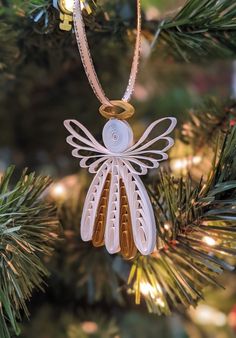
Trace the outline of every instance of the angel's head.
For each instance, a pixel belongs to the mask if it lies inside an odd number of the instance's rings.
[[[116,119],[110,119],[106,124],[103,129],[103,141],[106,148],[113,153],[121,153],[123,152],[133,145],[134,140],[133,139],[133,132],[131,128],[127,122],[125,121],[120,120]]]

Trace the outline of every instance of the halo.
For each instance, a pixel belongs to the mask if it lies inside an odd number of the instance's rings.
[[[100,114],[104,117],[108,119],[115,118],[121,120],[125,120],[131,118],[134,114],[135,111],[133,106],[127,102],[126,101],[118,100],[111,100],[113,101],[109,101],[114,105],[110,106],[106,105],[107,104],[102,105],[99,109]]]

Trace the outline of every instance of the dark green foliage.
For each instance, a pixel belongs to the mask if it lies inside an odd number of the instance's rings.
[[[210,97],[204,100],[202,105],[195,109],[189,110],[188,115],[188,120],[183,126],[181,133],[181,137],[183,141],[189,144],[193,147],[196,152],[200,150],[206,146],[216,146],[217,137],[221,132],[226,133],[230,126],[236,124],[236,101],[233,99],[227,101],[221,102],[218,98],[214,97]]]
[[[58,222],[56,217],[54,208],[40,197],[50,183],[50,179],[46,177],[37,176],[23,172],[22,176],[12,189],[9,185],[13,171],[12,167],[7,170],[0,183],[0,286],[0,338],[10,338],[9,326],[15,334],[19,334],[19,329],[18,322],[21,318],[21,313],[29,315],[26,303],[30,298],[33,290],[36,288],[42,290],[44,285],[44,277],[48,276],[48,272],[43,263],[42,256],[47,256],[51,255],[53,248],[53,243],[57,237],[58,227]]]
[[[207,284],[218,285],[216,277],[225,270],[233,271],[233,267],[227,263],[226,258],[236,255],[235,245],[236,239],[236,126],[227,134],[216,165],[214,165],[208,179],[205,183],[201,181],[197,186],[189,176],[185,179],[175,179],[167,174],[161,174],[160,182],[151,188],[151,194],[155,209],[158,233],[157,247],[158,251],[149,257],[140,257],[135,261],[131,271],[129,283],[133,282],[133,288],[136,294],[136,299],[139,303],[140,294],[144,293],[144,298],[151,312],[169,314],[172,308],[181,304],[187,307],[191,305],[195,306],[199,299],[203,299],[203,291]],[[149,290],[142,291],[142,284],[150,283]],[[218,149],[215,150],[217,157]],[[206,239],[210,239],[210,244]]]
[[[37,316],[34,316],[25,326],[22,332],[22,337],[27,338],[40,338],[44,337],[53,338],[116,338],[120,337],[129,338],[146,338],[155,337],[168,338],[172,337],[171,326],[164,318],[158,318],[155,316],[151,316],[144,312],[145,311],[140,312],[125,308],[118,311],[98,311],[93,309],[85,310],[81,309],[75,312],[77,313],[72,313],[63,307],[58,311],[55,305],[51,304],[43,305],[37,309]]]
[[[180,12],[173,18],[165,20],[162,29],[161,37],[168,46],[171,54],[178,59],[188,61],[195,61],[227,57],[233,57],[236,50],[236,4],[234,0],[226,0],[222,1],[214,0],[188,0]]]
[[[159,235],[157,245],[159,251],[149,257],[139,257],[134,263],[130,273],[131,292],[135,292],[138,303],[141,293],[151,312],[170,314],[173,307],[195,305],[203,296],[203,289],[207,284],[218,285],[218,275],[232,268],[224,259],[235,254],[235,149],[236,139],[235,127],[227,137],[218,161],[206,183],[193,181],[190,177],[178,180],[163,173],[159,182],[150,189],[155,210]],[[33,143],[44,149],[51,139],[52,145],[50,149],[51,161],[61,164],[61,158],[57,157],[56,150],[64,148],[64,137],[60,135],[60,142],[55,141],[54,133],[60,133],[64,113],[87,119],[94,129],[99,128],[100,120],[93,124],[94,113],[97,109],[96,102],[90,99],[90,93],[81,67],[73,33],[60,31],[58,27],[59,15],[48,0],[26,1],[5,1],[0,10],[0,81],[1,118],[6,116],[19,132],[21,142],[26,142],[31,152],[28,156],[31,160],[35,152]],[[22,178],[14,190],[2,192],[4,201],[0,210],[3,227],[1,237],[1,268],[0,291],[1,309],[0,338],[9,338],[8,326],[16,333],[20,332],[17,323],[20,318],[20,308],[28,315],[25,301],[29,298],[34,287],[43,288],[43,277],[48,274],[41,259],[41,254],[50,255],[57,225],[53,209],[38,198],[48,184],[48,180],[30,175],[26,180]],[[233,57],[236,50],[236,6],[234,0],[189,0],[179,12],[159,21],[143,22],[143,29],[150,42],[159,26],[158,43],[153,45],[155,50],[171,59],[196,62]],[[82,200],[71,213],[72,201],[62,209],[61,218],[65,231],[65,241],[60,243],[57,258],[50,266],[56,278],[58,294],[62,283],[62,292],[57,299],[65,304],[63,296],[70,297],[75,307],[86,298],[90,304],[96,302],[127,304],[119,292],[124,283],[129,265],[118,257],[110,256],[104,249],[95,249],[79,240],[79,225]],[[107,20],[101,5],[94,14],[85,18],[91,45],[96,47],[95,63],[99,63],[99,70],[106,82],[111,65],[114,79],[111,91],[117,94],[117,86],[125,72],[127,64],[128,46],[134,38],[132,33],[135,26],[135,5],[130,5],[130,16],[123,18],[123,7],[128,1],[110,1],[106,1],[111,19]],[[205,107],[193,112],[188,130],[183,137],[197,148],[216,143],[216,130],[220,129],[225,132],[228,128],[228,119],[235,118],[235,103],[223,104],[210,99]],[[74,321],[74,317],[69,321],[74,328],[64,334],[71,338],[81,335],[81,323]],[[215,240],[217,245],[210,246],[201,240],[207,235]],[[49,128],[50,140],[42,137],[40,128]],[[141,283],[151,284],[151,288],[142,291]],[[111,323],[112,333],[116,331],[116,326]],[[109,332],[109,325],[100,334]],[[5,182],[9,179],[11,172],[7,172]],[[27,133],[34,135],[27,139]]]
[[[222,1],[212,0],[188,0],[183,8],[175,16],[164,18],[160,22],[152,21],[143,21],[143,28],[147,31],[154,35],[156,30],[161,30],[158,40],[157,49],[160,44],[165,50],[165,54],[173,56],[176,60],[195,61],[219,58],[231,57],[235,54],[236,46],[236,5],[234,0],[226,0]],[[33,34],[47,34],[49,39],[52,43],[56,42],[57,47],[64,45],[66,41],[71,40],[66,49],[71,49],[72,41],[74,41],[74,34],[62,32],[58,29],[59,17],[58,11],[52,7],[52,2],[48,0],[31,0],[23,1],[16,0],[7,2],[8,6],[3,6],[0,12],[3,21],[10,21],[10,25],[7,29],[13,35],[10,39],[14,49],[18,49],[20,44],[21,52],[26,53],[25,47],[31,42],[40,49],[45,49],[45,44],[41,45],[41,37]],[[127,3],[120,1],[118,5],[116,2],[107,4],[99,3],[95,12],[91,15],[86,17],[86,22],[92,33],[99,34],[101,39],[105,34],[120,35],[124,35],[124,32],[135,26],[134,18],[136,9],[134,3],[128,6],[130,13],[127,17],[126,11]],[[6,29],[0,28],[0,40],[2,48],[6,48]],[[107,9],[111,15],[109,22],[104,14],[104,9]],[[5,63],[10,64],[15,55],[9,55]],[[14,37],[17,28],[18,42]],[[123,38],[123,44],[127,43],[127,39]],[[5,60],[0,60],[1,63]]]

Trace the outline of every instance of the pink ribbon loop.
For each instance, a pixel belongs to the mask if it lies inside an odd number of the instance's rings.
[[[112,104],[109,99],[106,95],[98,78],[92,59],[88,42],[86,35],[85,25],[84,23],[81,6],[81,0],[74,0],[73,17],[76,38],[81,58],[87,77],[92,88],[94,92],[98,99],[103,105],[112,106]],[[141,39],[141,0],[137,0],[137,32],[134,53],[131,70],[129,79],[128,84],[122,99],[123,101],[128,102],[131,98],[134,88],[138,71],[139,61],[140,57]]]

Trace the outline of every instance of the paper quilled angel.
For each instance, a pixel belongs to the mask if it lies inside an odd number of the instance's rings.
[[[113,254],[119,251],[126,260],[135,257],[137,250],[144,255],[148,255],[154,251],[156,244],[156,227],[153,209],[147,192],[139,176],[146,175],[149,169],[159,168],[159,162],[167,159],[167,150],[174,144],[173,140],[169,135],[173,130],[176,124],[176,119],[170,117],[161,119],[151,124],[146,130],[138,142],[134,143],[132,130],[126,120],[134,115],[135,111],[133,106],[129,102],[134,91],[140,58],[141,42],[141,21],[142,13],[140,0],[136,0],[137,10],[137,20],[136,39],[130,74],[126,89],[121,100],[110,100],[106,95],[96,73],[87,38],[80,0],[74,0],[73,13],[73,19],[75,34],[82,63],[90,85],[101,104],[99,111],[102,116],[108,119],[103,131],[103,145],[100,144],[82,124],[75,120],[66,120],[64,123],[71,135],[67,137],[67,142],[74,147],[72,155],[79,158],[81,167],[86,168],[95,175],[87,194],[82,214],[81,225],[81,236],[84,241],[92,241],[93,245],[97,247],[105,245],[109,253]],[[162,134],[149,140],[150,133],[164,123],[170,124]],[[163,141],[165,145],[161,145]]]
[[[110,119],[105,125],[103,131],[103,145],[100,144],[82,124],[75,120],[67,120],[63,123],[71,135],[67,137],[67,141],[73,148],[72,155],[80,160],[80,167],[88,168],[89,172],[95,174],[94,178],[88,191],[84,205],[81,222],[81,236],[83,241],[91,241],[96,248],[105,245],[110,255],[120,252],[125,259],[132,259],[138,251],[143,255],[148,255],[154,251],[156,244],[156,226],[154,214],[151,202],[145,187],[139,176],[146,175],[149,169],[158,168],[161,161],[168,159],[167,152],[174,143],[170,135],[176,125],[176,118],[168,117],[153,122],[146,130],[138,141],[134,143],[132,129],[126,121],[117,119]],[[149,140],[150,132],[154,132],[163,124],[168,124],[168,128],[161,134]]]

